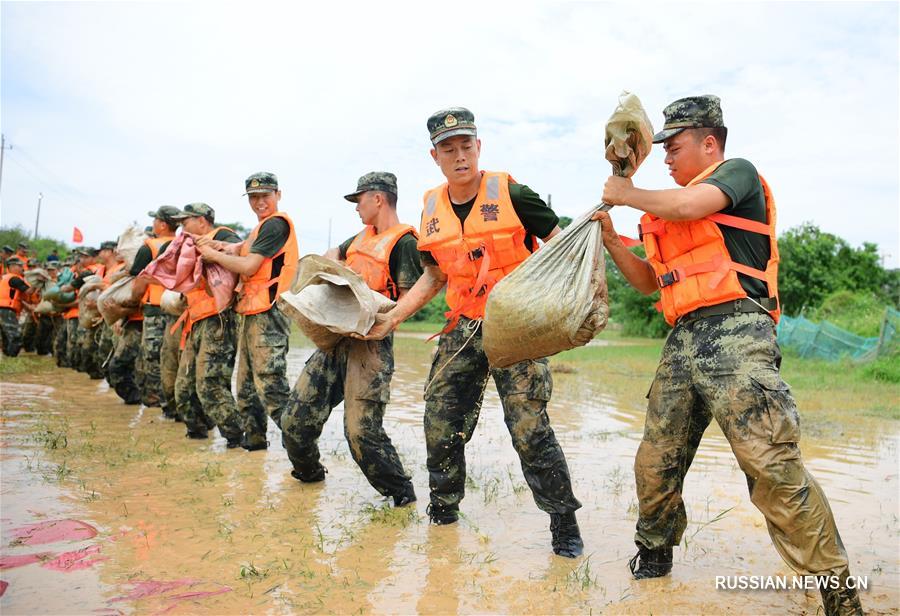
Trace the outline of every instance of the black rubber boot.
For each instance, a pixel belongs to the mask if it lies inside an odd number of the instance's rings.
[[[409,484],[402,493],[393,495],[394,507],[402,507],[413,503],[417,500],[413,486]]]
[[[433,502],[427,506],[426,512],[429,515],[430,523],[436,525],[447,525],[455,523],[458,521],[459,512],[457,508],[446,508],[442,506],[436,506]]]
[[[632,574],[635,579],[642,579],[660,577],[664,576],[670,573],[672,569],[673,555],[673,551],[671,547],[652,549],[646,548],[645,546],[638,544],[639,551],[629,562],[629,568]]]
[[[186,433],[186,437],[192,439],[208,439],[208,432],[189,430]]]
[[[854,588],[846,588],[846,578],[841,581],[842,587],[837,589],[822,587],[820,591],[822,597],[825,616],[863,616],[864,613],[859,598],[858,591]]]
[[[291,476],[300,481],[306,483],[314,483],[323,481],[327,473],[327,469],[320,464],[317,467],[309,471],[304,470],[302,471],[295,469],[291,471]]]
[[[575,558],[579,556],[583,553],[583,542],[574,512],[563,514],[551,513],[550,529],[552,537],[552,545],[554,553],[561,556],[569,558]]]
[[[241,445],[246,451],[252,451],[263,450],[267,449],[269,444],[267,440],[248,439],[245,434],[242,440]]]

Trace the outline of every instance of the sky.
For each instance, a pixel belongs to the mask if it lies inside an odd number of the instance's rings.
[[[256,224],[243,193],[245,177],[261,169],[277,173],[283,192],[282,207],[296,221],[302,253],[320,253],[359,231],[354,205],[342,200],[366,171],[385,170],[398,174],[400,219],[418,225],[422,193],[444,180],[430,156],[426,120],[434,110],[461,105],[473,110],[482,143],[481,168],[507,172],[551,201],[558,214],[575,217],[597,203],[610,168],[603,156],[605,124],[623,90],[637,94],[658,131],[666,103],[687,95],[718,94],[729,131],[726,156],[750,159],[770,184],[778,204],[778,233],[808,220],[856,245],[875,241],[888,268],[900,265],[900,187],[898,2],[609,3],[561,2],[354,3],[0,2],[0,128],[7,141],[0,190],[0,224],[34,230],[38,193],[42,194],[39,234],[70,241],[74,225],[82,229],[86,246],[114,238],[132,221],[149,224],[147,212],[161,205],[203,201],[215,208],[218,221]],[[643,188],[672,188],[658,145],[633,178]],[[624,207],[612,211],[619,232],[632,234],[640,213]]]

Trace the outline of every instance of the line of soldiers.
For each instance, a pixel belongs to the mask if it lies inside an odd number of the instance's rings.
[[[553,552],[573,559],[583,551],[570,472],[546,411],[553,384],[547,360],[527,360],[502,369],[490,367],[481,344],[481,321],[491,288],[559,230],[557,216],[533,190],[504,173],[479,170],[480,144],[472,112],[459,107],[437,112],[427,119],[432,158],[447,181],[425,193],[419,230],[397,218],[397,179],[389,172],[368,172],[345,199],[355,204],[364,229],[324,254],[358,272],[372,289],[396,301],[395,308],[379,316],[369,335],[348,337],[331,350],[314,352],[291,391],[285,375],[290,324],[274,302],[293,282],[298,256],[294,223],[278,206],[282,195],[276,175],[264,171],[247,177],[244,188],[259,223],[245,240],[215,222],[215,211],[203,202],[152,211],[154,237],[141,248],[130,271],[135,278],[132,299],[142,310],[114,327],[83,330],[76,324],[57,325],[56,361],[107,379],[126,403],[161,407],[166,415],[185,422],[189,438],[203,439],[216,426],[230,448],[265,449],[267,416],[277,425],[296,480],[322,482],[327,474],[316,443],[333,407],[344,402],[344,431],[353,458],[373,487],[400,507],[417,500],[411,480],[383,426],[394,366],[392,331],[446,287],[449,310],[426,385],[424,423],[430,491],[429,518],[436,525],[456,523],[465,491],[465,448],[477,424],[488,376],[494,379],[512,441],[537,506],[549,514]],[[764,515],[775,547],[790,567],[801,574],[838,577],[843,583],[821,588],[826,614],[862,614],[857,592],[847,586],[849,563],[825,495],[800,460],[797,406],[779,373],[780,361],[774,327],[779,315],[774,200],[767,184],[748,160],[724,158],[725,129],[718,97],[700,96],[677,100],[664,110],[665,128],[653,140],[664,145],[667,163],[679,189],[639,190],[626,178],[611,176],[604,187],[603,202],[644,211],[640,229],[647,259],[637,257],[615,231],[609,213],[598,212],[604,244],[629,283],[644,293],[661,292],[661,308],[672,326],[650,394],[645,431],[635,464],[639,512],[631,570],[636,579],[666,576],[687,523],[681,495],[684,480],[706,427],[715,417],[747,478],[752,501]],[[160,310],[161,287],[140,272],[167,247],[179,226],[192,235],[203,258],[241,276],[234,304],[220,311],[203,284],[186,295],[187,309],[180,319]],[[73,289],[88,271],[109,277],[119,262],[110,242],[102,244],[98,256],[82,250]],[[8,280],[20,266],[10,258],[1,293],[28,294]],[[231,379],[237,357],[237,399],[232,395]]]

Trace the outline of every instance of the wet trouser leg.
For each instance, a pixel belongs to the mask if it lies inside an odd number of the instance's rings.
[[[220,314],[206,318],[194,324],[190,336],[194,337],[195,363],[196,368],[195,391],[205,425],[210,426],[214,425],[218,426],[220,434],[229,441],[239,441],[242,436],[242,427],[237,409],[237,404],[231,391],[231,380],[234,372],[237,338],[235,313],[230,308]]]
[[[141,353],[144,378],[144,385],[142,395],[142,401],[145,406],[158,408],[161,404],[161,389],[160,354],[163,342],[166,322],[166,316],[162,314],[149,316],[145,313],[144,317],[141,344]]]
[[[102,375],[109,383],[109,365],[113,349],[115,344],[114,335],[111,327],[104,322],[100,326],[99,337],[96,352],[96,361]]]
[[[161,408],[167,417],[178,419],[175,398],[175,383],[179,361],[181,330],[181,325],[172,332],[172,327],[178,318],[171,315],[166,315],[163,340],[160,352],[160,382]]]
[[[9,357],[14,357],[18,355],[21,349],[22,343],[22,338],[20,326],[17,315],[14,310],[7,308],[0,308],[0,336],[2,336],[2,349],[4,354]]]
[[[679,431],[688,451],[682,454],[688,465],[702,431],[681,420],[668,427],[662,419],[671,409],[676,416],[699,406],[709,411],[700,414],[701,420],[711,414],[719,424],[748,480],[752,502],[764,514],[775,547],[790,567],[801,574],[848,575],[848,559],[825,495],[801,462],[799,447],[799,418],[789,388],[779,375],[780,355],[775,339],[774,323],[768,316],[757,313],[706,318],[677,324],[665,346],[661,364],[650,393],[647,429],[635,463],[640,514],[635,540],[649,548],[672,546],[679,542],[684,528],[679,479],[677,499],[656,497],[654,491],[670,492],[668,481],[678,470],[677,443],[667,443],[665,432]],[[688,392],[700,400],[686,403]]]
[[[570,475],[565,456],[556,438],[547,414],[546,407],[552,392],[552,379],[547,359],[522,361],[508,367],[491,371],[503,406],[505,422],[512,438],[513,445],[519,457],[524,476],[538,507],[545,512],[562,514],[573,512],[582,506],[573,493]]]
[[[103,377],[97,358],[97,348],[99,345],[99,335],[100,331],[99,327],[89,329],[81,328],[80,338],[81,358],[81,371],[85,372],[93,379],[99,379]]]
[[[35,348],[37,355],[49,355],[52,351],[54,329],[52,318],[46,315],[40,315],[38,319]]]
[[[255,446],[265,442],[267,414],[280,429],[282,414],[288,403],[290,391],[286,376],[286,356],[288,351],[290,327],[288,319],[274,306],[266,312],[243,316],[239,348],[240,360],[238,370],[238,408],[244,431],[244,446]]]
[[[202,406],[196,392],[196,381],[197,377],[196,360],[199,335],[199,329],[196,325],[187,335],[184,347],[181,352],[176,376],[175,389],[176,412],[182,419],[189,433],[206,433],[213,425],[203,412]]]
[[[75,370],[79,370],[81,365],[81,349],[80,345],[81,341],[77,317],[66,319],[67,337],[67,353],[69,366]]]
[[[141,401],[141,392],[136,382],[136,365],[141,351],[142,321],[129,321],[124,325],[122,335],[115,338],[115,346],[109,365],[109,372],[110,384],[119,396],[128,404],[135,404]]]
[[[26,311],[24,321],[21,326],[22,338],[22,343],[21,350],[25,352],[35,352],[36,342],[37,325],[36,316],[29,312]]]
[[[56,357],[56,362],[58,367],[70,367],[67,350],[68,346],[67,339],[68,330],[66,325],[68,321],[59,316],[54,317],[55,332],[54,345],[54,353]]]

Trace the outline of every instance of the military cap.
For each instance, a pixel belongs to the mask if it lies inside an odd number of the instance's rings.
[[[10,253],[12,253],[15,251],[14,250],[11,246],[7,245],[3,245],[2,247],[2,251]]]
[[[277,176],[273,173],[269,172],[257,172],[248,177],[245,181],[245,195],[260,193],[266,193],[278,191],[279,189]]]
[[[474,123],[474,114],[466,108],[460,107],[453,107],[433,113],[427,120],[427,126],[432,143],[436,144],[445,139],[458,135],[466,135],[477,136],[476,127]]]
[[[22,260],[18,257],[14,256],[5,260],[5,265],[8,266],[20,265],[24,265]]]
[[[29,258],[27,261],[28,266],[31,267],[36,267],[40,265],[40,263],[38,259],[34,258]]]
[[[180,211],[177,207],[169,205],[164,205],[153,211],[149,211],[147,215],[155,219],[163,220],[165,222],[172,222],[177,223],[182,217]]]
[[[57,262],[55,261],[48,261],[45,266],[45,269],[51,270],[55,270],[59,267]]]
[[[197,217],[204,217],[212,221],[215,219],[215,212],[213,208],[205,203],[198,202],[185,205],[180,212],[182,218]]]
[[[118,242],[114,241],[103,241],[100,245],[100,250],[115,250],[118,246]]]
[[[345,199],[352,202],[357,202],[360,195],[368,191],[385,191],[397,196],[397,178],[393,173],[387,172],[370,172],[360,177],[358,181],[356,191],[344,196]]]
[[[82,247],[75,250],[74,252],[83,256],[89,256],[91,257],[96,256],[97,252],[94,248],[90,247]]]
[[[27,243],[23,241],[24,242],[19,242],[18,245],[19,248],[28,248],[28,244]]]
[[[671,103],[663,111],[665,122],[663,130],[653,135],[653,143],[660,143],[674,136],[688,128],[709,128],[724,127],[723,117],[719,97],[712,95],[703,95],[682,98]]]

